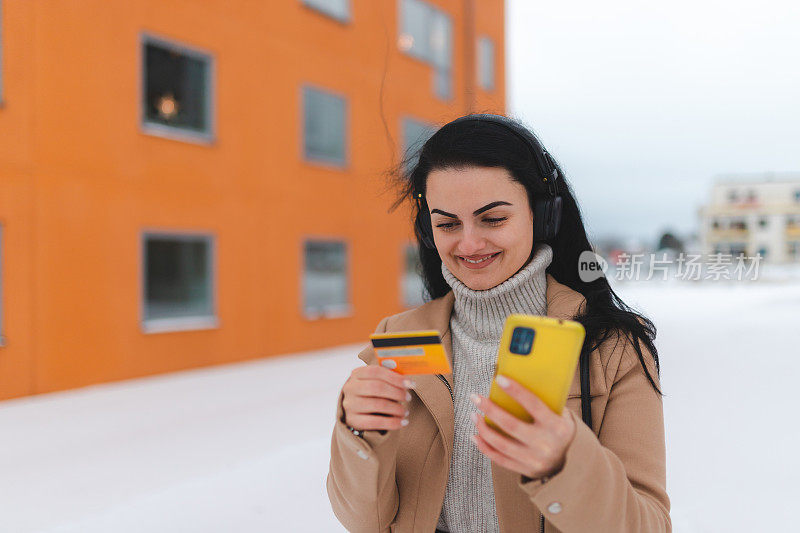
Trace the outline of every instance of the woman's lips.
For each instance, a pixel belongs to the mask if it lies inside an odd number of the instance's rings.
[[[480,269],[484,268],[493,262],[501,252],[497,252],[493,254],[487,254],[480,256],[472,256],[468,259],[477,260],[482,259],[488,257],[488,259],[485,259],[477,263],[472,263],[466,260],[463,256],[458,256],[461,264],[470,269]]]

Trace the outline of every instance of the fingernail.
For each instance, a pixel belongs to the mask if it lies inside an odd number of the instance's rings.
[[[477,439],[475,435],[471,435],[470,438],[471,441],[477,446],[478,444]]]
[[[409,422],[408,419],[403,419],[401,422],[401,426],[407,426]]]
[[[412,397],[410,393],[408,391],[406,394],[406,401],[411,401]]]
[[[507,388],[510,384],[509,380],[505,376],[499,375],[495,378],[496,383],[502,388]]]
[[[477,394],[473,393],[470,396],[470,398],[475,405],[478,406],[480,405],[481,400],[479,396]]]
[[[415,382],[409,379],[405,379],[403,382],[404,386],[408,388],[411,388],[415,386]]]
[[[470,414],[470,418],[474,424],[478,422],[478,414],[475,412],[474,412]]]
[[[405,412],[405,417],[408,417],[409,413],[409,412],[407,409]]]

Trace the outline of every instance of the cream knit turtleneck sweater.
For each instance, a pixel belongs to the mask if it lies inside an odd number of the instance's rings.
[[[487,396],[494,373],[499,342],[506,317],[513,313],[544,315],[546,311],[546,269],[552,261],[552,250],[547,244],[538,243],[534,249],[534,255],[528,264],[504,282],[488,290],[472,290],[455,277],[443,263],[442,274],[454,293],[455,299],[450,321],[452,337],[455,431],[452,459],[443,507],[437,528],[454,533],[471,532],[483,532],[490,533],[499,531],[489,459],[480,452],[469,438],[476,432],[469,417],[476,409],[470,398],[471,393]]]

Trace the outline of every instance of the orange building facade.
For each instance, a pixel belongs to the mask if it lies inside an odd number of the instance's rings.
[[[384,178],[420,124],[434,126],[471,111],[505,113],[504,0],[205,0],[168,2],[0,0],[0,400],[167,372],[364,341],[381,317],[409,306],[402,286],[412,234],[408,208],[387,213],[394,197]]]

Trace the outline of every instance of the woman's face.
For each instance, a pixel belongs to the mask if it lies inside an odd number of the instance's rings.
[[[460,169],[435,170],[429,173],[426,188],[426,201],[430,210],[434,240],[439,256],[450,272],[472,290],[486,290],[498,285],[513,275],[526,264],[532,250],[533,240],[532,215],[524,185],[514,181],[506,168],[468,167]]]

